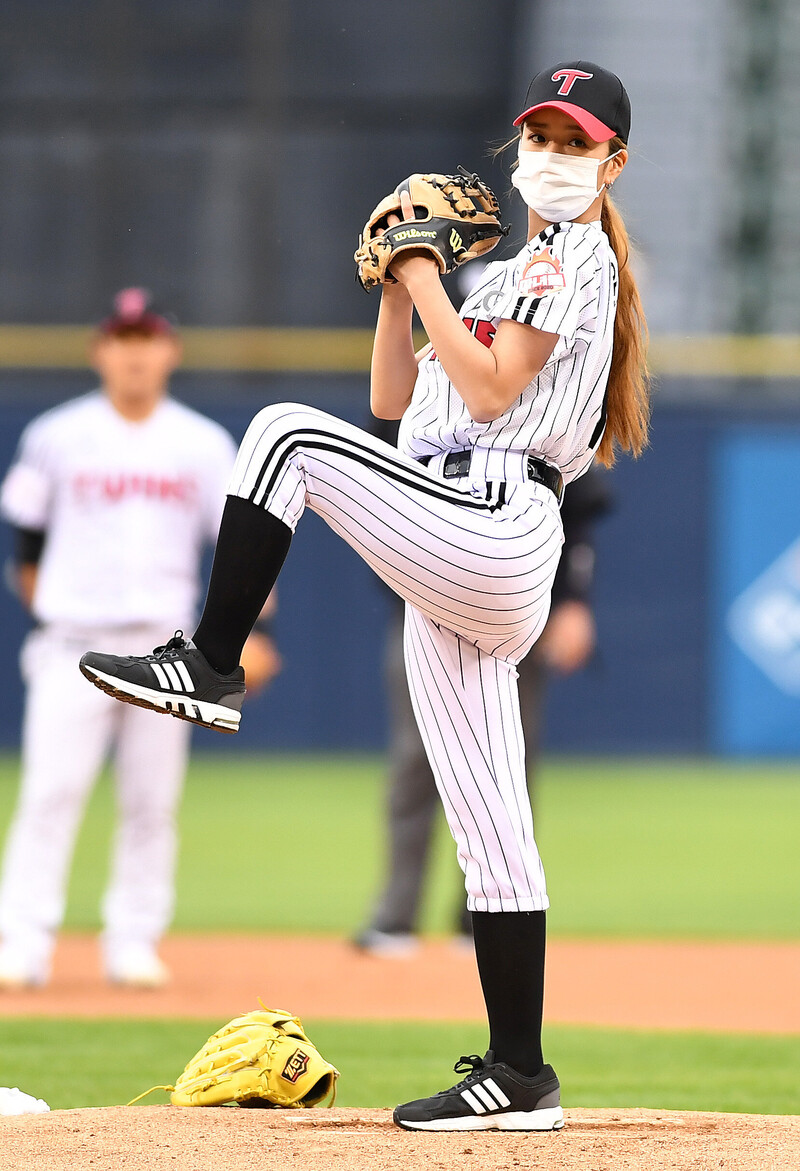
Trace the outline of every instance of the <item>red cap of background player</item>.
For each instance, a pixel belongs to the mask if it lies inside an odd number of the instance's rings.
[[[590,61],[567,61],[559,64],[536,75],[530,83],[522,113],[514,120],[514,126],[519,125],[538,109],[554,106],[569,115],[595,141],[604,142],[618,135],[626,144],[629,138],[631,114],[629,98],[621,81],[615,74]]]
[[[152,305],[151,296],[148,290],[137,287],[122,289],[113,299],[114,312],[99,323],[98,331],[105,336],[127,336],[132,335],[143,336],[174,335],[176,331],[175,323],[167,316]]]

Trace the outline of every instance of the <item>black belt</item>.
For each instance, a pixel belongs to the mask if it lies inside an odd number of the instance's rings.
[[[527,456],[526,467],[527,479],[543,484],[553,492],[560,506],[563,500],[564,490],[563,477],[558,469],[544,460],[534,456]],[[450,452],[445,457],[442,472],[443,478],[457,478],[468,474],[472,456],[472,449],[464,449]],[[428,465],[434,456],[422,457],[419,462]]]

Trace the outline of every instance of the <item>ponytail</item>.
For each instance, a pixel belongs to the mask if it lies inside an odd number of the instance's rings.
[[[647,444],[649,416],[649,398],[650,380],[646,355],[648,331],[637,285],[629,264],[630,243],[623,219],[606,192],[601,211],[601,225],[617,258],[619,273],[618,301],[614,327],[613,350],[606,395],[606,429],[597,451],[597,460],[608,467],[614,465],[617,446],[638,456]],[[625,146],[620,140],[615,140],[610,149]]]
[[[601,225],[617,258],[619,277],[618,299],[614,327],[612,358],[606,393],[606,426],[596,454],[597,461],[608,467],[614,466],[617,447],[639,456],[648,442],[650,378],[647,362],[648,329],[637,285],[629,264],[630,243],[623,219],[606,191],[601,210]],[[491,152],[495,159],[519,140],[519,134]],[[626,147],[626,143],[618,136],[609,141],[609,154]]]

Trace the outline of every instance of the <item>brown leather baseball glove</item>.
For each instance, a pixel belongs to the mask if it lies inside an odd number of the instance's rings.
[[[463,264],[490,251],[510,229],[501,224],[499,204],[494,194],[477,176],[460,167],[458,175],[414,174],[405,180],[375,208],[364,227],[354,257],[361,286],[368,292],[378,284],[395,281],[388,270],[393,259],[405,250],[422,249],[434,254],[443,275]],[[405,220],[400,197],[408,193],[415,212],[415,220]],[[397,217],[401,222],[390,225],[389,216]]]

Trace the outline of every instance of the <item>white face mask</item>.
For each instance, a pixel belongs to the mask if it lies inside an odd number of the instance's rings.
[[[584,213],[605,188],[598,186],[598,167],[620,152],[620,150],[604,159],[523,149],[521,141],[518,152],[519,165],[512,174],[511,180],[528,206],[549,222],[572,221]]]

